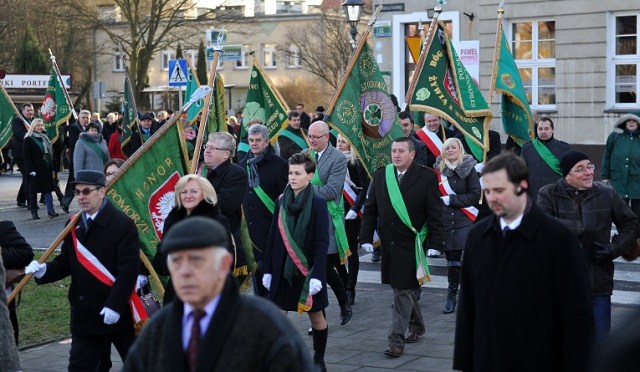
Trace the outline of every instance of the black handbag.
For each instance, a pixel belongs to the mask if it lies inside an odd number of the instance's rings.
[[[153,292],[148,282],[147,284],[140,288],[136,290],[136,292],[149,318],[161,308],[160,302],[157,296]]]

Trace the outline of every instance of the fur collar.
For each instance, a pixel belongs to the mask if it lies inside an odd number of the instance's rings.
[[[474,167],[477,163],[477,162],[472,155],[467,154],[460,165],[459,165],[453,170],[445,166],[445,167],[442,173],[444,175],[447,177],[451,177],[455,174],[462,179],[466,178],[472,170],[475,171]],[[440,163],[445,161],[442,156],[438,156],[434,165],[434,169],[439,170]]]

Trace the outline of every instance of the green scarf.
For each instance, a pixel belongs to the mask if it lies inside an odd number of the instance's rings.
[[[298,314],[310,310],[312,306],[312,297],[309,293],[309,284],[313,268],[310,268],[304,252],[304,243],[309,226],[312,212],[312,203],[314,194],[313,187],[308,186],[295,197],[293,191],[288,184],[282,196],[278,224],[283,241],[288,254],[285,263],[283,276],[292,286],[294,274],[297,268],[305,277],[305,281],[298,302]]]
[[[398,185],[395,168],[393,164],[387,164],[385,171],[385,176],[387,187],[392,205],[395,211],[405,225],[416,235],[415,240],[416,274],[417,279],[420,285],[430,281],[430,274],[423,247],[423,243],[427,233],[426,222],[419,233],[412,225],[411,220]]]
[[[534,147],[540,156],[551,169],[555,172],[562,176],[562,172],[559,166],[559,160],[551,152],[540,140],[541,139],[537,138],[532,141]]]

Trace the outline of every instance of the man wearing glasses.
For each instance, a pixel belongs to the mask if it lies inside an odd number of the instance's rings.
[[[638,233],[637,217],[617,193],[610,187],[593,181],[595,166],[586,154],[576,151],[568,151],[561,159],[559,165],[562,171],[562,178],[553,184],[543,187],[538,194],[538,203],[544,211],[560,220],[576,235],[580,243],[589,273],[593,303],[593,308],[597,341],[602,341],[609,333],[611,322],[611,298],[613,287],[614,265],[612,261],[635,244]],[[612,223],[616,225],[618,233],[617,239],[610,241]]]
[[[102,365],[100,356],[114,344],[122,359],[126,358],[128,350],[134,340],[134,326],[130,303],[138,274],[139,252],[138,232],[134,221],[122,212],[116,209],[105,197],[106,178],[102,172],[91,170],[78,171],[73,186],[73,193],[78,199],[78,203],[81,210],[81,219],[64,240],[60,254],[50,262],[41,264],[33,260],[25,269],[25,274],[33,274],[38,284],[52,283],[71,275],[71,284],[68,295],[71,310],[70,323],[72,342],[69,359],[69,371],[86,371],[109,370],[111,366]]]

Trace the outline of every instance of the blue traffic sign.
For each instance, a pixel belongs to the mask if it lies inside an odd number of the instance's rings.
[[[179,60],[169,60],[168,67],[168,78],[169,86],[186,86],[187,84],[188,73],[187,66],[187,59],[181,59]]]

